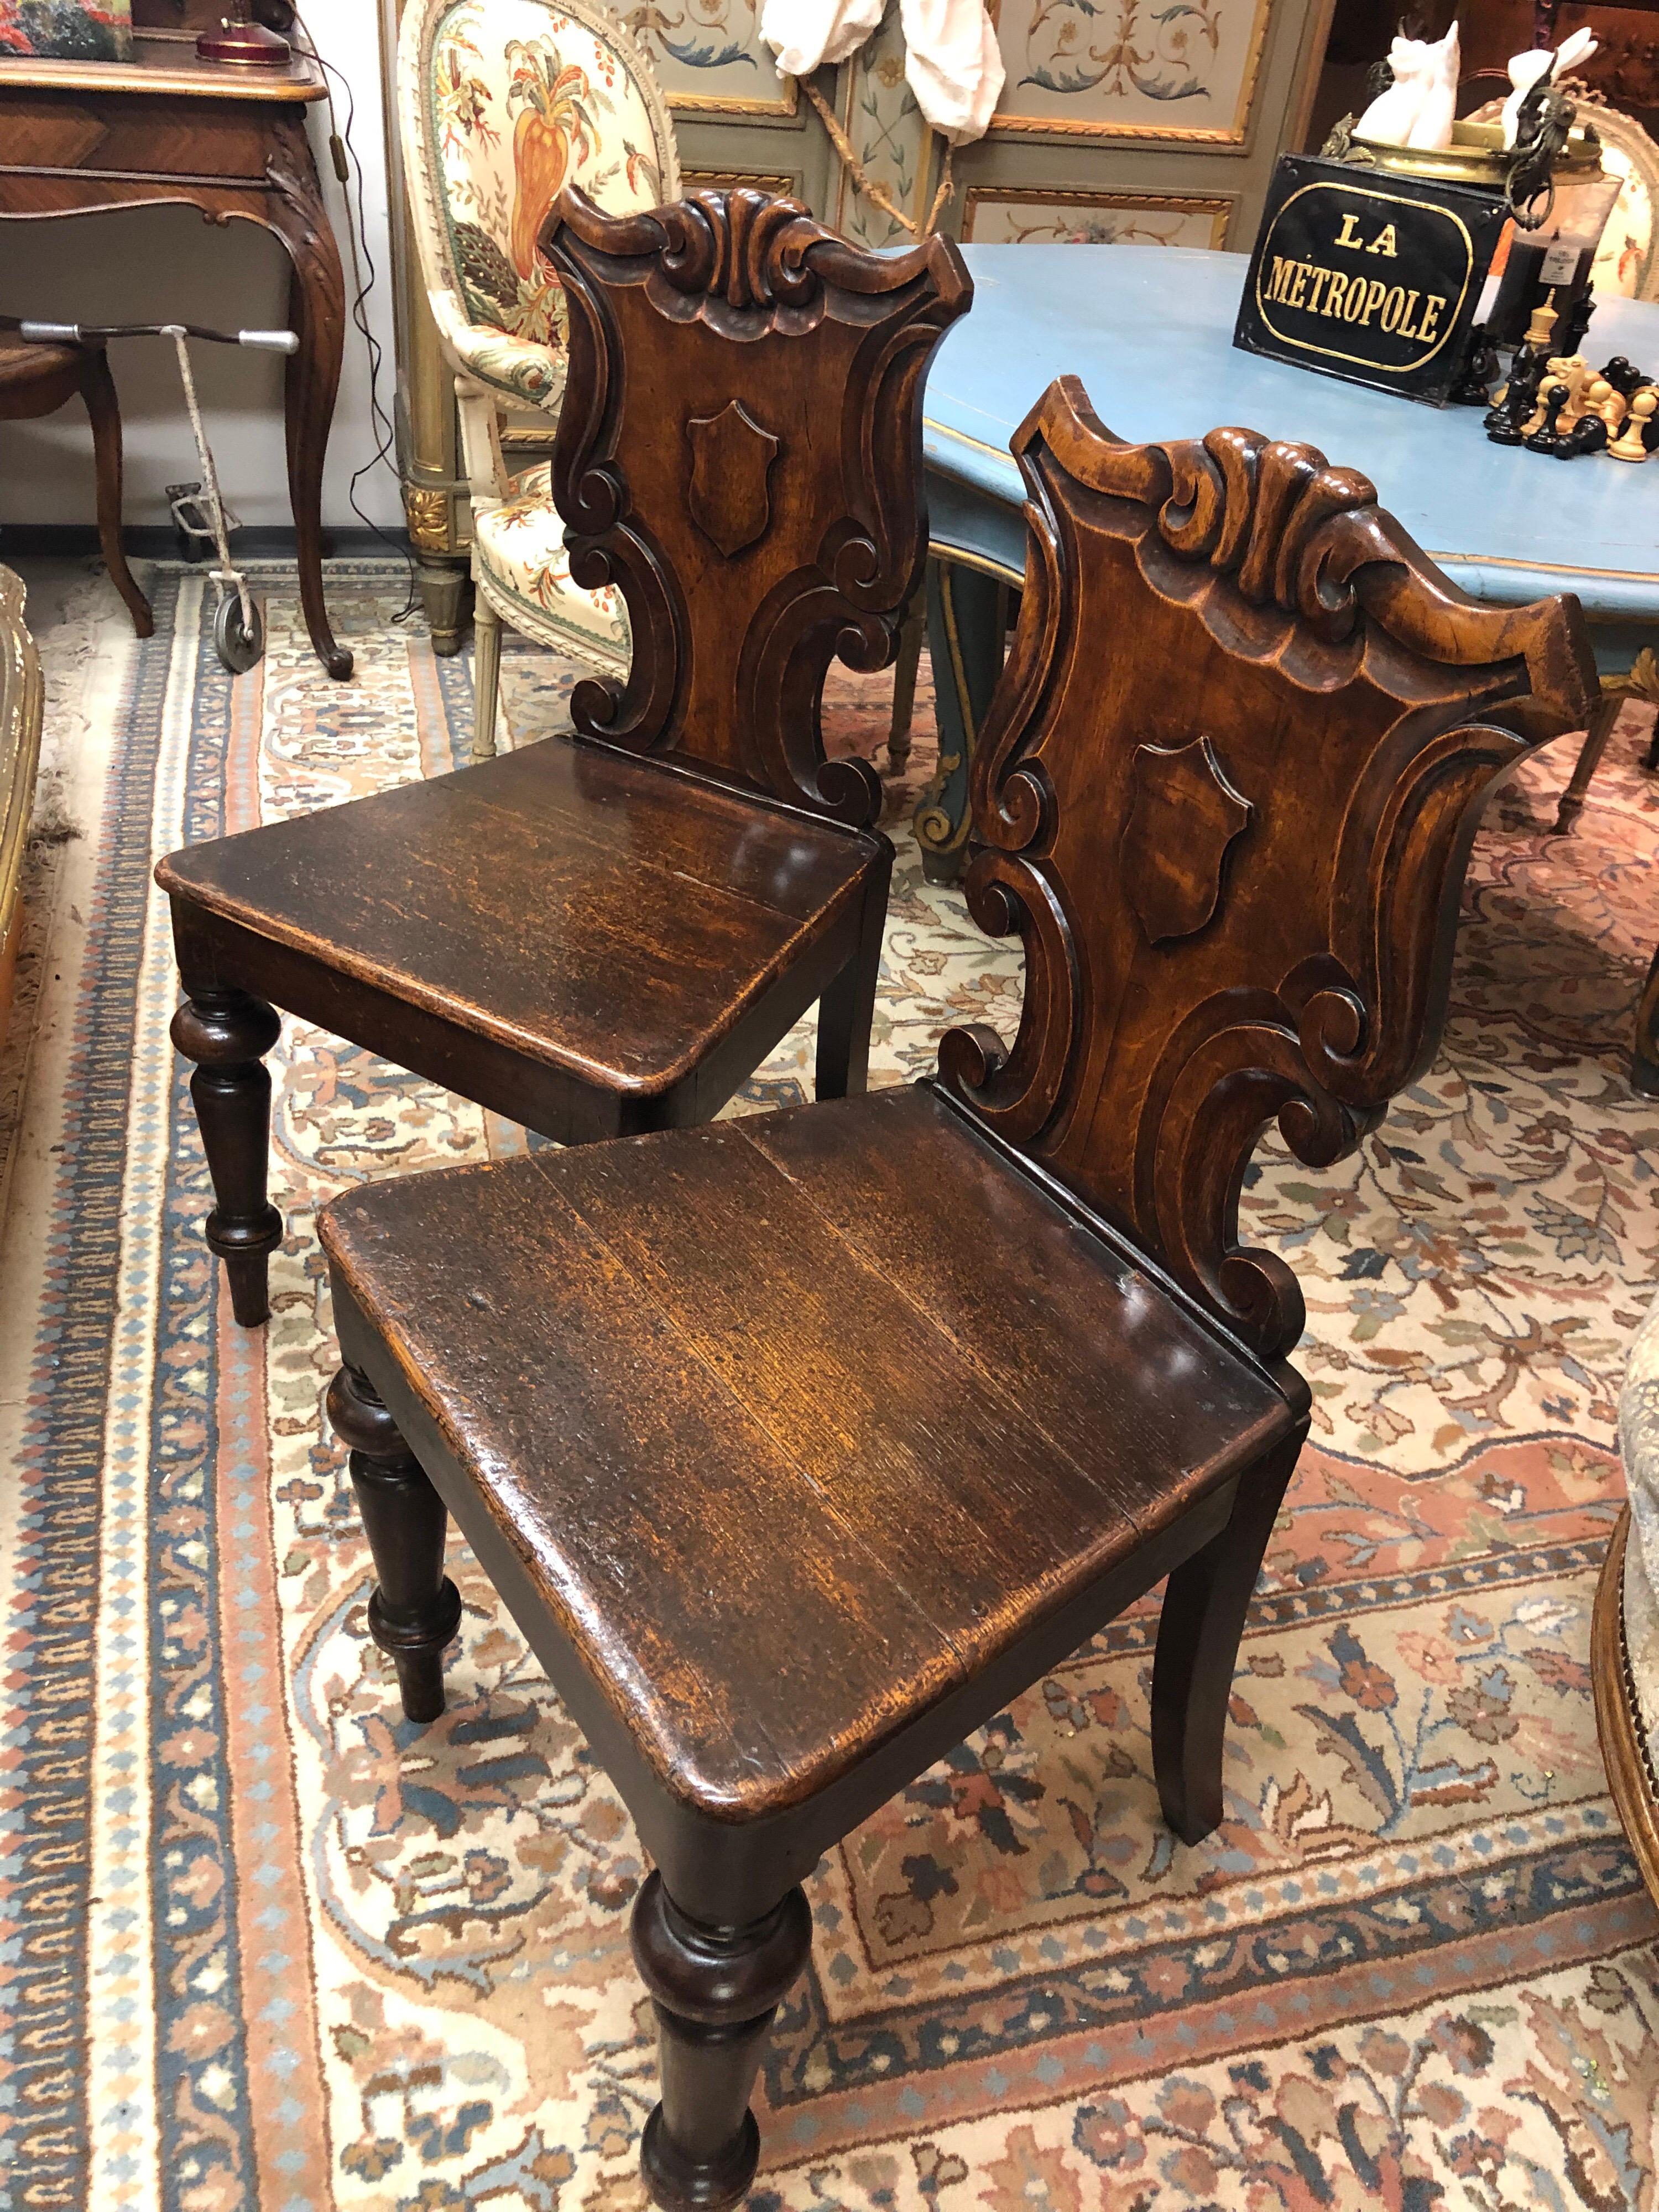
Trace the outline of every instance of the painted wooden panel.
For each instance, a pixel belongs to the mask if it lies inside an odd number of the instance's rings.
[[[623,11],[623,19],[647,51],[671,109],[678,112],[793,115],[798,98],[794,85],[781,79],[759,32],[760,0],[647,0],[647,4]]]
[[[1256,82],[1272,0],[999,0],[994,10],[1008,80],[991,130],[1096,138],[1133,138],[1154,143],[1243,143]]]

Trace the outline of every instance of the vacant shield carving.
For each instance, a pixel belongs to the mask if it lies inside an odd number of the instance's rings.
[[[1132,802],[1119,848],[1127,895],[1149,939],[1154,945],[1190,935],[1209,921],[1219,903],[1227,853],[1249,822],[1255,808],[1231,785],[1208,737],[1201,737],[1183,747],[1168,750],[1147,744],[1139,747],[1131,768]]]
[[[728,558],[763,536],[770,520],[769,471],[780,449],[780,441],[755,421],[739,401],[733,399],[716,416],[689,419],[686,428],[692,459],[688,506],[695,523]]]

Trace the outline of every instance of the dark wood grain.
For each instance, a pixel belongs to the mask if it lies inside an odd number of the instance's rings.
[[[614,582],[627,602],[635,653],[627,685],[591,681],[572,696],[577,729],[636,751],[678,751],[738,780],[861,824],[878,818],[882,787],[868,762],[823,759],[819,702],[832,657],[866,671],[889,665],[922,571],[927,536],[921,500],[921,393],[927,365],[944,331],[969,305],[972,289],[957,248],[939,236],[896,256],[864,253],[817,223],[799,203],[744,188],[693,191],[672,207],[620,218],[568,186],[541,241],[570,302],[570,376],[554,453],[554,497],[570,532],[572,576],[588,588]]]
[[[86,406],[94,441],[98,530],[106,568],[130,611],[137,635],[146,638],[153,634],[153,614],[128,565],[122,541],[123,440],[118,396],[104,349],[100,345],[28,345],[0,330],[0,421],[34,419],[53,412],[77,396]]]
[[[520,1550],[584,1669],[613,1701],[664,1790],[712,1816],[750,1820],[811,1801],[1192,1504],[1294,1431],[1300,1411],[1281,1386],[1158,1291],[1132,1261],[1007,1169],[955,1109],[922,1088],[672,1136],[535,1156],[508,1169],[366,1187],[329,1208],[322,1233],[343,1288],[374,1310],[501,1530]],[[847,1232],[864,1199],[907,1189],[890,1240],[878,1215]],[[649,1603],[617,1605],[617,1566],[623,1559]]]
[[[977,757],[970,906],[984,927],[1025,937],[1024,1018],[1012,1048],[987,1029],[948,1035],[934,1085],[353,1192],[320,1215],[343,1352],[371,1381],[629,1806],[656,1869],[635,1916],[636,1958],[658,2008],[662,2091],[641,2150],[647,2189],[672,2210],[736,2203],[755,2171],[758,2133],[746,2102],[767,2021],[805,1953],[799,1881],[839,1838],[1125,1606],[1167,1576],[1152,1680],[1152,1755],[1164,1816],[1189,1842],[1220,1821],[1224,1728],[1238,1643],[1266,1546],[1309,1424],[1308,1389],[1283,1358],[1301,1316],[1288,1268],[1236,1249],[1239,1177],[1273,1115],[1304,1159],[1334,1159],[1433,1050],[1462,865],[1482,791],[1523,749],[1581,716],[1591,682],[1582,618],[1570,600],[1499,616],[1461,599],[1374,507],[1369,485],[1310,451],[1224,429],[1191,447],[1122,447],[1059,385],[1021,433],[1034,538],[1019,632]],[[719,317],[755,278],[723,233],[685,216],[641,314]],[[718,446],[744,480],[695,490],[684,530],[764,545],[785,459],[732,423]],[[676,621],[678,562],[660,562],[609,477],[612,518],[592,538]]]
[[[1010,660],[975,756],[971,799],[981,852],[966,879],[971,911],[991,933],[1021,933],[1028,962],[1023,1026],[1011,1048],[987,1030],[951,1032],[941,1046],[942,1075],[960,1097],[1118,1225],[1268,1357],[1287,1351],[1302,1330],[1301,1295],[1282,1261],[1238,1249],[1236,1200],[1244,1164],[1273,1118],[1299,1158],[1322,1166],[1352,1148],[1391,1096],[1422,1072],[1439,1035],[1462,866],[1485,794],[1534,739],[1583,724],[1596,690],[1586,629],[1574,599],[1500,611],[1470,602],[1377,507],[1370,483],[1310,448],[1224,428],[1196,441],[1128,447],[1102,426],[1074,378],[1054,385],[1013,441],[1030,495],[1027,577]],[[1100,609],[1127,647],[1102,665]]]

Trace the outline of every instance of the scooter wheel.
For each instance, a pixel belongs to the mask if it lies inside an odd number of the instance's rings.
[[[250,599],[251,624],[244,626],[240,595],[233,591],[222,600],[214,622],[214,644],[223,667],[234,675],[245,672],[256,665],[264,654],[264,642],[262,614],[258,602]]]

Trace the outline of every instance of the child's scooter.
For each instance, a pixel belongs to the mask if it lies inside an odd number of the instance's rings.
[[[204,510],[220,565],[210,572],[223,594],[214,623],[214,644],[223,665],[233,673],[241,673],[255,665],[264,652],[263,620],[242,574],[231,565],[227,515],[199,409],[187,349],[188,338],[289,354],[298,351],[297,334],[285,330],[243,330],[234,333],[179,323],[97,326],[0,318],[0,327],[16,331],[25,343],[95,345],[115,337],[162,336],[173,340],[202,471],[201,486],[176,488],[180,495],[171,502],[179,526],[190,535],[204,535],[201,523],[181,509]],[[200,492],[200,508],[193,496]]]

